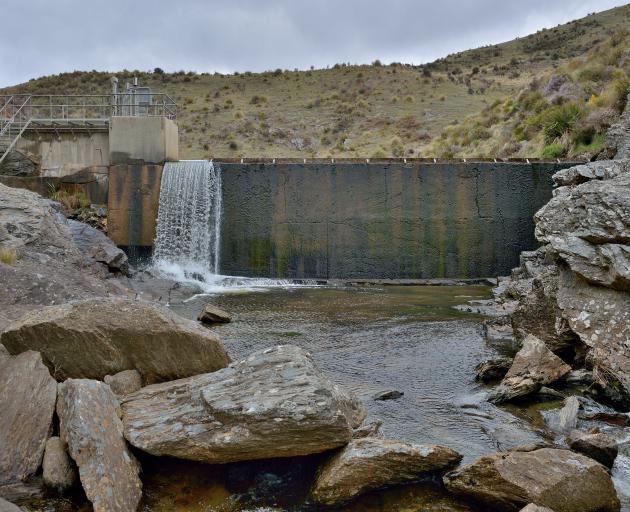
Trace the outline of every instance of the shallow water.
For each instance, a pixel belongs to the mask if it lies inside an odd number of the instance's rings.
[[[195,319],[204,303],[209,302],[231,313],[233,322],[211,328],[224,342],[234,360],[260,349],[279,344],[295,344],[310,351],[319,367],[334,381],[353,391],[363,400],[369,411],[367,422],[378,418],[383,421],[382,433],[387,437],[411,442],[445,444],[461,452],[468,462],[481,455],[539,439],[538,434],[525,422],[485,401],[485,389],[474,382],[474,365],[498,353],[484,341],[479,317],[451,309],[454,305],[489,295],[489,289],[482,286],[349,288],[295,288],[194,297],[184,302],[170,304],[174,311]],[[240,511],[277,506],[282,510],[304,510],[303,501],[318,460],[312,458],[270,461],[213,467],[173,461],[143,460],[146,497],[143,510]],[[406,511],[472,510],[469,506],[446,496],[438,483],[425,483],[371,494],[342,510]],[[387,388],[402,391],[405,395],[398,400],[374,401],[372,395]]]

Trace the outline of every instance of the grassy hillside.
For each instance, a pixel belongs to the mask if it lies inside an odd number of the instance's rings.
[[[157,92],[167,92],[179,103],[180,158],[291,157],[478,156],[560,156],[592,151],[601,143],[600,133],[618,113],[618,99],[626,89],[630,70],[629,39],[623,29],[630,27],[630,4],[512,41],[454,54],[421,67],[400,64],[359,66],[338,64],[329,69],[302,71],[277,70],[263,73],[245,73],[230,75],[209,74],[126,71],[116,73],[121,82],[134,76]],[[3,91],[37,93],[107,93],[110,74],[93,71],[68,73],[35,79]],[[580,97],[565,99],[542,94],[550,77],[565,74],[579,89]],[[574,134],[588,121],[595,128],[579,138]],[[566,130],[548,128],[560,118]]]

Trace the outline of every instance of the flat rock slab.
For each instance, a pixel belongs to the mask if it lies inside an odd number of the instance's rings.
[[[537,392],[542,386],[550,384],[560,379],[571,371],[571,367],[547,348],[544,342],[530,334],[525,337],[521,350],[517,353],[509,370],[491,397],[491,401],[499,403],[511,400]]]
[[[139,466],[129,451],[123,435],[123,427],[119,415],[119,405],[109,386],[102,382],[84,379],[69,379],[59,385],[59,397],[57,407],[57,413],[59,417],[61,439],[67,444],[69,453],[79,468],[79,478],[88,498],[92,503],[94,512],[132,512],[136,510],[142,495],[142,486],[139,476]]]
[[[329,461],[323,465],[319,472],[311,493],[311,500],[318,504],[333,505],[351,500],[368,491],[388,486],[397,485],[417,480],[428,473],[440,471],[453,466],[461,460],[461,455],[449,448],[440,446],[411,444],[390,440],[369,437],[353,440]]]
[[[57,393],[57,384],[42,361],[40,354],[31,350],[16,356],[0,359],[0,485],[21,481],[36,473],[42,461],[47,438],[51,434],[52,421]]]
[[[227,323],[231,322],[231,318],[228,313],[216,307],[211,304],[206,304],[198,316],[198,320],[203,323],[209,325],[219,323]]]
[[[443,479],[448,490],[456,494],[465,495],[498,511],[516,511],[530,503],[550,508],[556,512],[616,512],[621,509],[611,478],[604,466],[585,456],[566,450],[550,448],[543,448],[529,451],[513,451],[482,457],[471,464],[446,474]]]
[[[225,349],[219,340],[195,322],[182,318],[165,307],[140,300],[132,300],[124,298],[97,298],[70,302],[62,305],[45,307],[33,312],[29,312],[0,335],[0,340],[11,353],[18,353],[28,349],[40,351],[45,362],[59,381],[68,378],[88,378],[101,380],[106,376],[126,370],[136,369],[147,383],[170,380],[213,371],[224,367],[231,362]]]
[[[125,436],[132,445],[154,455],[163,455],[212,463],[224,463],[237,461],[306,455],[325,451],[347,444],[352,436],[352,429],[360,424],[366,416],[366,411],[357,399],[329,381],[314,364],[309,354],[297,346],[284,345],[256,352],[247,358],[216,372],[146,387],[124,398],[122,405]]]

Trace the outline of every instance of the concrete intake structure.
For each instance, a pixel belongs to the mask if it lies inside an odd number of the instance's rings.
[[[552,173],[574,164],[569,162],[437,162],[371,162],[243,163],[214,161],[221,170],[222,196],[221,250],[219,272],[226,275],[285,278],[371,278],[412,279],[447,277],[469,278],[504,275],[517,265],[519,252],[535,248],[533,214],[551,198]],[[118,166],[110,176],[110,226],[126,225],[134,239],[109,233],[119,245],[145,245],[150,236],[154,236],[157,207],[155,188],[159,189],[158,171],[148,182],[140,166]],[[123,191],[130,185],[120,185],[120,179],[130,183],[142,183],[142,192],[136,199],[126,198]],[[115,204],[131,201],[136,205],[134,210]]]

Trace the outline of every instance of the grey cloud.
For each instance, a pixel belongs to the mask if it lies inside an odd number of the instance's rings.
[[[257,71],[279,68],[324,67],[339,62],[368,63],[376,59],[420,63],[429,61],[452,52],[503,41],[624,3],[617,0],[528,0],[340,0],[160,0],[131,2],[126,0],[0,0],[3,27],[0,33],[0,86],[15,84],[38,76],[74,70],[152,69],[158,66],[170,71],[181,69],[212,72]]]

